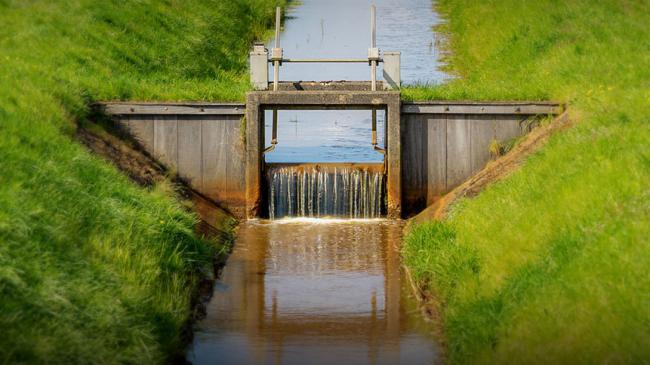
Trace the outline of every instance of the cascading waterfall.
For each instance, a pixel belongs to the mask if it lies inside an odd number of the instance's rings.
[[[315,164],[306,164],[302,165],[271,165],[267,167],[268,199],[269,215],[271,219],[286,217],[323,217],[327,216],[357,218],[376,218],[382,216],[384,197],[384,180],[383,165],[379,164],[357,165]]]

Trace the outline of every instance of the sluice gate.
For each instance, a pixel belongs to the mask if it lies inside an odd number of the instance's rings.
[[[276,42],[270,53],[262,44],[256,44],[250,54],[251,84],[255,90],[246,94],[246,104],[193,102],[175,103],[104,102],[97,104],[99,111],[109,116],[147,152],[182,178],[194,189],[239,217],[324,216],[368,217],[385,216],[397,218],[413,215],[432,203],[480,170],[508,143],[530,131],[540,117],[560,114],[564,106],[553,102],[491,102],[449,101],[403,102],[400,95],[400,52],[382,52],[377,48],[373,6],[371,13],[371,40],[367,59],[301,59],[284,57],[279,38],[280,13],[278,8],[276,22]],[[372,114],[372,134],[368,139],[368,147],[384,154],[381,169],[349,165],[345,168],[324,164],[296,166],[266,165],[265,155],[277,146],[277,110],[352,110],[369,110]],[[314,82],[280,81],[281,64],[290,62],[349,63],[368,63],[371,81]],[[265,111],[272,111],[272,135],[269,141],[265,140]],[[384,131],[377,131],[376,115],[379,110],[385,115]],[[376,79],[377,67],[381,62],[383,80]],[[381,146],[377,139],[377,132],[382,133],[384,142]],[[269,65],[273,66],[273,79],[269,80]]]

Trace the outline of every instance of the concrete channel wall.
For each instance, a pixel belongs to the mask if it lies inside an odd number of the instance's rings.
[[[401,112],[402,134],[402,203],[406,215],[414,214],[426,207],[482,169],[495,155],[491,148],[506,145],[514,139],[528,133],[534,126],[536,121],[540,116],[559,113],[561,108],[558,104],[541,102],[527,103],[493,102],[489,103],[469,102],[421,102],[419,103],[402,103]]]
[[[490,145],[497,142],[502,144],[529,131],[531,118],[542,115],[558,114],[562,107],[556,103],[535,102],[531,103],[422,102],[416,103],[399,102],[399,93],[390,92],[331,92],[318,95],[309,92],[299,95],[274,97],[260,93],[252,94],[249,108],[243,104],[205,103],[148,103],[110,102],[98,104],[100,111],[112,117],[120,127],[134,138],[144,150],[189,183],[191,187],[239,217],[251,216],[251,207],[257,209],[252,215],[258,214],[263,194],[263,164],[261,148],[265,145],[260,111],[266,106],[287,109],[349,108],[382,107],[389,110],[387,128],[387,191],[389,216],[406,216],[416,213],[484,167],[491,157]],[[249,121],[243,124],[246,113]]]
[[[246,106],[241,104],[189,103],[103,103],[100,107],[104,113],[113,116],[117,123],[137,141],[145,151],[189,183],[191,187],[228,210],[236,216],[244,217],[246,183],[245,178],[245,151],[242,121]]]

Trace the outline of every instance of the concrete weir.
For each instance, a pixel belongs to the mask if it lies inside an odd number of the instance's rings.
[[[267,163],[265,167],[265,188],[266,214],[272,219],[287,217],[305,217],[358,218],[379,218],[384,215],[385,171],[383,163]]]
[[[262,152],[264,144],[264,133],[262,119],[264,109],[374,109],[382,109],[386,111],[386,156],[387,174],[386,181],[387,211],[389,217],[399,217],[401,213],[400,122],[400,93],[393,91],[377,91],[313,90],[311,91],[255,91],[247,94],[246,115],[247,124],[246,129],[247,133],[246,144],[246,172],[247,188],[246,192],[247,210],[249,216],[258,216],[261,208],[263,159]]]
[[[306,109],[310,110],[351,109],[384,110],[386,114],[385,134],[386,138],[385,150],[386,212],[389,217],[402,217],[414,214],[432,203],[484,167],[492,156],[490,150],[526,133],[535,125],[534,120],[540,116],[560,114],[562,108],[561,104],[550,102],[462,102],[446,101],[424,102],[401,102],[399,91],[370,91],[369,83],[326,83],[295,83],[281,83],[278,91],[252,91],[247,94],[246,104],[220,103],[156,103],[106,102],[98,104],[100,111],[110,116],[150,154],[190,184],[193,188],[239,217],[256,217],[265,213],[264,174],[264,111],[275,109]]]

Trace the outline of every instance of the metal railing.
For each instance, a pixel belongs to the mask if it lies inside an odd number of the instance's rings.
[[[283,51],[280,44],[281,11],[280,7],[276,7],[275,42],[271,57],[269,61],[273,63],[274,72],[273,81],[273,90],[278,92],[279,78],[279,71],[281,64],[286,62],[303,63],[363,63],[368,62],[371,68],[371,90],[376,92],[376,75],[377,63],[381,61],[378,48],[376,46],[376,8],[374,4],[371,7],[371,46],[368,50],[368,59],[340,58],[319,58],[311,59],[299,58],[295,59],[287,58],[283,58]]]
[[[372,5],[370,9],[371,18],[370,31],[370,45],[367,58],[284,58],[280,40],[281,20],[281,7],[276,7],[275,28],[275,37],[274,46],[271,51],[271,57],[268,57],[268,52],[263,44],[256,44],[251,53],[251,81],[256,89],[264,90],[268,89],[268,70],[267,63],[271,63],[273,67],[273,91],[279,91],[280,66],[285,63],[368,63],[370,70],[371,91],[377,91],[377,67],[380,62],[384,62],[384,80],[388,82],[384,87],[391,88],[400,88],[400,52],[385,52],[385,57],[388,62],[381,58],[376,42],[376,6]],[[373,149],[385,155],[385,150],[377,145],[377,109],[372,108],[372,143]],[[271,145],[264,149],[264,153],[272,151],[278,143],[277,136],[278,110],[273,108],[272,134]]]

